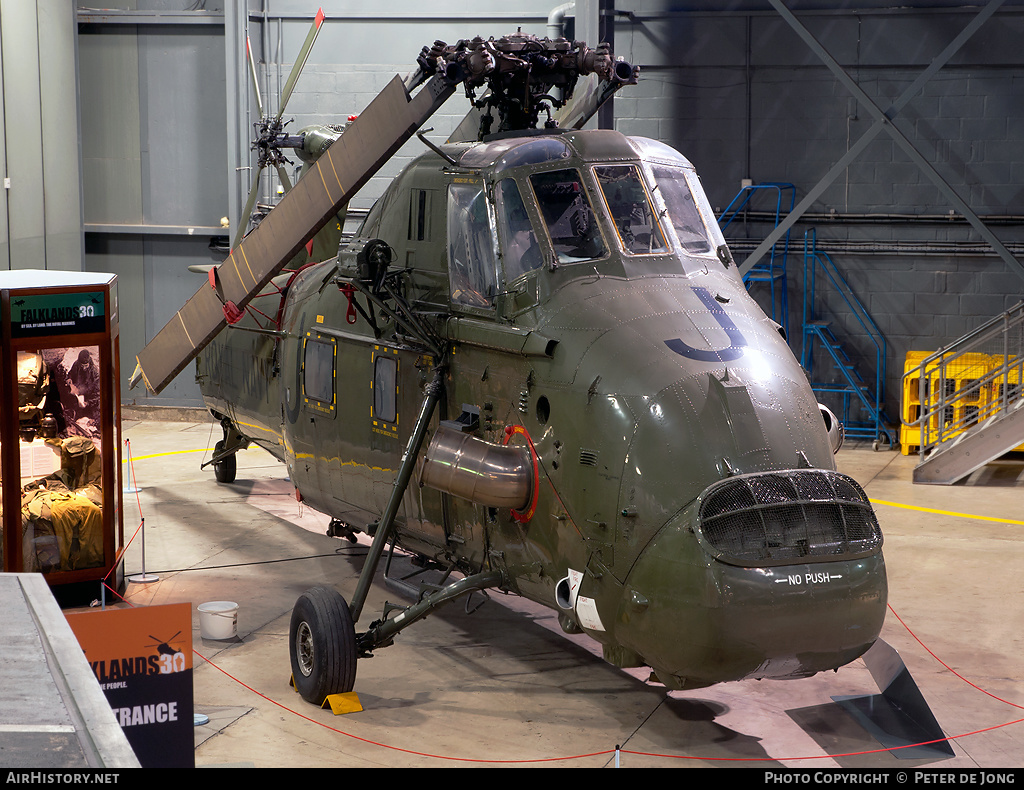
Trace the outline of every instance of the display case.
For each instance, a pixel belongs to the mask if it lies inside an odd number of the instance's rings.
[[[2,475],[2,567],[5,572],[42,572],[51,586],[102,580],[109,576],[112,589],[123,587],[123,572],[117,562],[122,543],[118,311],[115,275],[94,273],[21,270],[0,273],[0,319],[2,323],[2,351],[0,357],[0,471]]]

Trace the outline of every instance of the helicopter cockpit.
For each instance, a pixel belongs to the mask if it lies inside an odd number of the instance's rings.
[[[458,165],[480,171],[484,178],[457,179],[448,186],[448,254],[451,302],[458,307],[490,308],[497,293],[537,269],[608,260],[614,249],[624,261],[632,261],[626,273],[644,272],[642,255],[673,260],[670,271],[681,265],[685,274],[705,273],[724,241],[692,165],[676,151],[654,140],[612,134],[616,137],[598,157],[576,150],[583,136],[575,134],[504,139],[462,150]],[[664,264],[651,270],[665,273]],[[485,185],[493,178],[493,191]]]

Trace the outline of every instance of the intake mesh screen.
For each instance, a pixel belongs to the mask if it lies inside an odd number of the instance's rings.
[[[863,556],[874,552],[883,542],[875,515],[862,489],[851,479],[838,473],[824,470],[792,470],[781,472],[733,478],[723,481],[704,494],[699,511],[698,528],[704,539],[724,561],[746,565],[763,565]]]

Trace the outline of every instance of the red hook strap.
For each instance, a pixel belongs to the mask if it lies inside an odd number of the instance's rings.
[[[355,324],[358,320],[354,298],[356,287],[350,284],[339,284],[339,289],[346,295],[348,302],[348,309],[346,315],[347,324]]]

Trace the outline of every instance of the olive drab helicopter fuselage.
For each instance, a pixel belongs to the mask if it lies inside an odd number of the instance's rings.
[[[886,579],[877,520],[862,489],[834,468],[838,422],[820,406],[779,329],[749,297],[691,163],[663,143],[607,130],[581,130],[604,100],[638,73],[599,46],[520,34],[423,47],[415,74],[392,81],[350,125],[283,133],[282,111],[258,124],[258,167],[246,209],[253,207],[262,168],[283,168],[280,148],[295,148],[306,163],[303,175],[247,236],[240,232],[226,261],[140,353],[135,376],[156,393],[194,358],[203,397],[225,430],[209,462],[222,483],[235,479],[235,453],[254,442],[285,462],[299,498],[332,517],[329,534],[354,540],[361,531],[372,540],[350,601],[328,586],[307,591],[295,604],[288,633],[293,679],[303,697],[317,704],[354,686],[357,659],[390,644],[399,632],[460,595],[490,589],[517,594],[554,609],[565,632],[589,634],[617,666],[648,666],[665,687],[681,689],[746,678],[799,678],[847,664],[875,644],[886,612]],[[346,202],[461,84],[474,106],[444,146],[422,139],[428,149],[391,182],[352,238],[342,238],[335,258],[313,263],[317,239],[339,239]],[[420,585],[410,606],[387,605],[381,617],[356,629],[383,552],[397,548],[444,575],[439,583]],[[320,13],[296,63],[303,63],[324,16]],[[573,95],[581,75],[591,86]]]
[[[224,331],[198,359],[198,376],[206,402],[232,426],[225,441],[257,443],[282,460],[302,500],[338,520],[341,531],[370,531],[385,509],[421,405],[437,370],[443,392],[395,519],[394,544],[471,578],[491,573],[486,584],[551,606],[568,632],[584,631],[603,645],[605,658],[620,666],[649,665],[665,686],[687,689],[740,678],[796,678],[847,664],[871,647],[885,618],[886,586],[879,528],[866,498],[854,481],[835,472],[830,437],[804,374],[778,329],[747,294],[692,167],[679,153],[655,141],[598,130],[511,136],[487,142],[449,145],[419,157],[391,184],[337,258],[278,278],[277,333]],[[389,317],[372,294],[352,287],[362,279],[388,277],[421,326]]]

